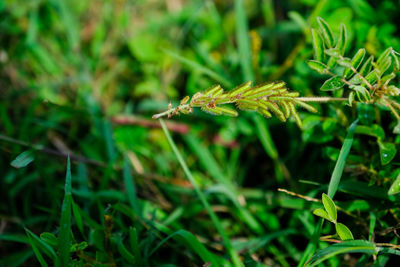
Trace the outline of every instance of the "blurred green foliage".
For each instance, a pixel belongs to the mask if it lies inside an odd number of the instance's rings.
[[[235,253],[246,266],[293,266],[313,256],[306,247],[309,242],[315,244],[315,250],[328,247],[332,257],[326,263],[331,266],[373,263],[378,266],[394,264],[397,257],[390,254],[372,256],[376,251],[374,243],[398,243],[397,227],[400,222],[398,188],[400,170],[397,149],[400,139],[392,130],[399,125],[387,108],[365,104],[347,106],[343,103],[317,104],[318,114],[300,113],[304,128],[300,132],[293,119],[284,124],[275,118],[267,119],[248,113],[236,118],[215,117],[195,111],[193,115],[176,117],[166,124],[193,178],[220,222],[211,219],[193,186],[188,180],[158,122],[151,120],[151,115],[167,108],[169,99],[176,100],[203,90],[217,83],[229,89],[248,80],[258,83],[283,79],[289,88],[305,96],[334,96],[340,92],[324,92],[319,90],[325,79],[308,67],[306,61],[313,57],[311,27],[317,27],[317,16],[324,18],[338,36],[341,22],[346,25],[349,37],[348,54],[353,56],[361,47],[376,57],[388,47],[400,51],[398,12],[400,1],[328,0],[231,0],[112,1],[44,0],[17,1],[2,0],[0,7],[0,266],[72,265],[77,266],[175,266],[229,265]],[[336,255],[329,242],[312,239],[320,224],[311,211],[323,207],[321,203],[278,191],[280,187],[317,200],[326,191],[349,125],[358,118],[354,139],[334,201],[338,209],[338,219],[350,229],[355,239],[364,239],[366,254]],[[65,178],[68,154],[71,160],[71,199]],[[334,231],[332,224],[322,225],[321,235],[331,235]],[[69,229],[64,224],[69,217],[72,221]],[[229,242],[222,241],[221,230]],[[70,250],[62,243],[69,240]]]

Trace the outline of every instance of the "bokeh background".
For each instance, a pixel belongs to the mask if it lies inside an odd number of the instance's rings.
[[[68,154],[71,158],[73,208],[72,243],[82,246],[71,253],[75,266],[131,266],[123,247],[145,266],[202,266],[205,262],[199,252],[182,236],[164,239],[179,230],[190,232],[211,252],[226,260],[227,252],[214,225],[180,166],[157,120],[150,118],[153,114],[166,110],[170,99],[174,105],[186,95],[190,96],[216,83],[228,90],[248,80],[258,83],[276,80],[284,80],[288,87],[306,96],[331,94],[319,90],[325,78],[311,70],[305,62],[313,56],[310,31],[319,16],[325,19],[337,35],[341,22],[346,25],[350,40],[347,53],[353,55],[358,48],[365,47],[368,53],[377,55],[389,46],[400,51],[398,10],[400,1],[328,0],[239,0],[235,1],[209,0],[118,0],[114,1],[46,0],[15,1],[3,0],[0,4],[0,266],[35,266],[39,264],[30,245],[24,226],[38,236],[45,232],[58,235]],[[311,211],[320,205],[276,190],[282,188],[318,199],[326,188],[348,126],[358,117],[366,125],[377,124],[386,134],[385,141],[398,144],[400,139],[392,133],[395,123],[390,112],[366,105],[350,106],[338,103],[314,106],[320,111],[316,114],[299,111],[305,127],[301,131],[291,119],[284,124],[275,118],[266,119],[249,112],[241,112],[237,118],[211,116],[196,109],[193,114],[176,116],[165,122],[187,164],[242,260],[249,266],[293,266],[299,262],[314,230],[317,220]],[[376,138],[358,134],[336,200],[348,213],[339,215],[358,238],[368,238],[368,217],[371,211],[383,221],[376,226],[380,232],[400,222],[389,210],[373,209],[376,203],[387,203],[387,190],[400,165],[398,156],[390,165],[382,165]],[[333,258],[328,264],[356,264],[357,256]],[[133,228],[137,234],[138,248],[130,248]],[[397,236],[391,231],[380,237],[386,243]],[[327,224],[322,231],[326,235],[334,233],[332,226]],[[52,266],[51,256],[45,254],[44,259]]]

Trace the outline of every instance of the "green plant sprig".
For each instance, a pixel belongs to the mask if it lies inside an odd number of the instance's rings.
[[[313,44],[314,52],[314,59],[307,62],[310,68],[322,74],[327,74],[333,77],[324,82],[321,88],[324,91],[333,91],[341,89],[346,86],[351,90],[348,95],[347,99],[350,106],[355,102],[370,103],[376,103],[384,106],[388,108],[399,121],[400,104],[391,97],[400,96],[400,89],[389,83],[396,77],[396,73],[400,70],[400,54],[391,47],[387,48],[375,61],[374,56],[370,56],[365,60],[367,51],[363,48],[359,49],[351,59],[344,56],[347,44],[347,31],[344,24],[341,25],[341,30],[336,42],[329,25],[322,18],[318,18],[319,29],[312,29]],[[338,65],[341,69],[336,68]]]
[[[352,233],[349,228],[345,225],[341,223],[337,222],[337,208],[335,204],[331,198],[327,195],[323,193],[322,197],[322,201],[324,208],[325,209],[319,208],[313,211],[313,214],[329,221],[335,225],[336,233],[337,236],[342,240],[353,240],[354,238]]]
[[[302,127],[302,122],[296,109],[297,105],[311,112],[318,112],[314,107],[306,103],[307,102],[347,101],[347,98],[317,97],[299,97],[299,92],[288,90],[284,82],[271,82],[252,87],[252,82],[248,81],[232,90],[225,92],[223,88],[219,85],[214,85],[204,92],[197,92],[191,99],[187,96],[181,100],[179,105],[175,107],[170,103],[167,111],[152,116],[156,119],[166,116],[169,118],[180,113],[188,114],[193,112],[193,108],[198,107],[202,110],[213,115],[225,115],[234,117],[238,116],[238,112],[234,109],[227,107],[226,104],[235,104],[237,109],[251,111],[255,111],[267,118],[271,118],[273,114],[284,123],[288,118],[293,117],[300,128]]]

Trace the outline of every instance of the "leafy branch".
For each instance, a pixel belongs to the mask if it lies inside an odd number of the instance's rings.
[[[317,18],[320,29],[312,29],[313,44],[314,52],[314,59],[307,62],[309,67],[322,74],[327,74],[333,77],[325,81],[321,88],[324,91],[333,91],[341,89],[346,86],[351,90],[347,97],[349,106],[355,101],[366,103],[376,103],[384,106],[388,108],[399,121],[400,104],[391,97],[400,96],[400,89],[389,83],[396,77],[396,73],[400,70],[400,54],[391,47],[387,48],[375,61],[372,55],[366,59],[366,50],[363,48],[359,49],[352,58],[344,57],[347,44],[347,31],[345,25],[341,24],[340,34],[336,42],[329,25],[321,18]]]
[[[354,239],[352,234],[348,227],[341,223],[337,223],[337,208],[335,204],[331,198],[328,195],[324,194],[322,196],[322,201],[324,208],[325,209],[319,208],[313,211],[313,214],[323,218],[335,224],[336,232],[340,239],[344,241],[345,240],[352,240]]]
[[[170,103],[167,111],[152,116],[155,119],[165,116],[169,118],[180,113],[188,114],[193,112],[193,108],[198,107],[202,110],[213,115],[226,115],[234,117],[238,116],[238,111],[227,106],[227,104],[235,104],[237,109],[251,111],[255,111],[268,118],[274,115],[284,122],[290,117],[293,117],[300,128],[302,127],[302,122],[296,109],[297,105],[311,112],[315,112],[318,110],[305,102],[323,102],[337,100],[329,97],[299,97],[299,93],[294,91],[288,91],[284,82],[271,82],[252,87],[252,82],[246,82],[232,90],[225,92],[223,88],[219,85],[214,85],[204,92],[197,92],[191,99],[187,96],[181,100],[179,105],[175,107]]]

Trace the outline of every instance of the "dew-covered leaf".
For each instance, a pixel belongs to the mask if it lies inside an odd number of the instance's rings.
[[[341,56],[340,51],[338,48],[329,48],[331,49],[326,49],[325,48],[324,53],[332,57],[339,58]]]
[[[327,22],[320,17],[318,17],[317,20],[319,24],[325,43],[328,48],[330,48],[334,46],[334,39],[331,28],[330,27]]]
[[[340,33],[338,41],[336,47],[337,48],[339,49],[341,55],[344,55],[347,43],[347,32],[346,28],[344,24],[341,24]]]
[[[397,150],[395,144],[391,143],[378,141],[380,156],[382,165],[385,165],[391,162],[395,156],[397,152]]]
[[[318,61],[314,60],[308,60],[307,63],[309,67],[318,72],[321,74],[326,74],[328,70],[328,66]]]
[[[314,50],[314,59],[318,61],[322,61],[324,56],[324,43],[322,38],[318,32],[314,29],[312,29],[313,46]]]
[[[351,61],[351,66],[355,69],[357,70],[359,67],[364,58],[366,52],[364,48],[360,49],[359,49],[357,53],[354,56]],[[348,69],[345,69],[343,76],[346,78],[351,76],[354,73],[351,68],[346,68]]]
[[[351,68],[352,67],[352,63],[350,59],[348,58],[341,58],[343,59],[338,59],[337,62],[338,64],[347,68]]]
[[[345,82],[343,82],[341,77],[337,76],[335,76],[326,81],[325,82],[320,89],[323,91],[332,91],[341,89],[345,84]]]

